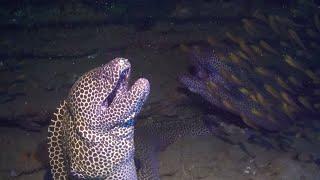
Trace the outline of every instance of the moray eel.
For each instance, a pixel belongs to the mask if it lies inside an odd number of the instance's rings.
[[[170,120],[160,119],[146,125],[136,127],[135,136],[135,146],[136,150],[135,155],[135,159],[138,165],[137,168],[138,180],[160,180],[159,167],[159,161],[158,157],[160,152],[164,150],[170,145],[176,141],[182,138],[187,137],[193,137],[200,136],[213,135],[211,127],[206,124],[201,118],[193,118],[189,119],[182,119]]]
[[[54,179],[68,179],[72,178],[85,179],[118,179],[133,180],[137,179],[136,169],[134,159],[135,146],[134,145],[134,131],[135,117],[139,112],[149,93],[150,89],[148,80],[143,78],[138,79],[130,88],[128,84],[131,66],[128,60],[123,58],[116,58],[106,64],[96,68],[86,73],[77,80],[71,89],[67,98],[57,109],[57,111],[48,128],[49,154],[51,170]]]

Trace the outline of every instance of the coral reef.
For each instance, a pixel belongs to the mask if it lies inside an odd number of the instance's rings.
[[[214,51],[202,48],[195,47],[191,48],[182,46],[183,50],[187,50],[192,56],[192,68],[190,72],[180,78],[181,82],[192,92],[198,94],[213,105],[220,108],[240,116],[243,122],[252,128],[273,131],[277,131],[290,125],[300,123],[305,115],[316,115],[319,111],[319,84],[320,82],[318,66],[318,62],[320,46],[320,26],[319,15],[315,11],[311,16],[268,15],[258,10],[253,13],[252,18],[242,19],[242,27],[235,27],[235,32],[225,32],[225,36],[221,38],[213,37],[208,38],[209,49],[214,49]]]

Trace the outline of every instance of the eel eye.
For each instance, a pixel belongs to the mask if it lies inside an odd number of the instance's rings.
[[[122,125],[122,127],[131,127],[135,125],[135,123],[134,119],[131,119],[129,120]]]

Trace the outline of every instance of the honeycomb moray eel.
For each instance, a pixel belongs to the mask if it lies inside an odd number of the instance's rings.
[[[150,90],[149,81],[143,78],[138,79],[130,88],[128,84],[131,66],[128,60],[123,58],[117,58],[104,65],[96,68],[86,73],[78,79],[71,89],[67,98],[57,109],[57,111],[48,128],[48,134],[49,154],[51,170],[54,179],[102,179],[133,180],[137,179],[137,175],[134,157],[135,148],[134,143],[134,126],[135,122],[133,118],[138,114],[148,95]]]
[[[159,167],[158,158],[159,152],[165,149],[169,145],[181,138],[186,137],[193,137],[198,136],[213,135],[215,131],[214,127],[209,125],[205,123],[204,119],[200,118],[184,119],[168,120],[160,119],[154,122],[143,125],[137,128],[135,134],[135,146],[136,150],[135,154],[135,158],[137,166],[137,172],[139,180],[160,180],[159,171]],[[219,120],[217,116],[213,118]]]

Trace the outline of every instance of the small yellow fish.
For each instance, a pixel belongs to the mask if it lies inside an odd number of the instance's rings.
[[[278,84],[283,88],[290,91],[292,90],[290,88],[285,81],[279,76],[276,76],[275,78]]]
[[[291,98],[287,93],[282,91],[283,92],[280,92],[281,97],[288,103],[290,104],[291,102]]]
[[[289,104],[293,107],[298,108],[297,104],[296,104],[292,98],[291,99],[290,95],[285,92],[281,91],[283,92],[280,92],[281,97],[283,98],[285,102]]]
[[[233,83],[237,84],[238,85],[242,85],[242,84],[241,80],[237,77],[235,75],[231,74],[231,76],[230,76]]]
[[[250,46],[257,55],[262,56],[263,56],[263,54],[262,49],[255,45],[252,45]]]
[[[276,55],[279,55],[278,51],[271,47],[266,41],[262,40],[259,41],[260,46],[266,50],[267,51]]]
[[[259,129],[256,124],[253,123],[252,120],[251,120],[246,116],[244,114],[240,114],[242,121],[246,124],[252,128],[256,129],[257,131]]]
[[[302,49],[306,50],[306,48],[303,43],[299,36],[298,35],[293,29],[290,29],[288,30],[289,36],[290,37],[292,41],[299,45]]]
[[[239,44],[239,45],[241,49],[242,50],[247,54],[248,54],[250,58],[254,57],[254,53],[253,52],[251,49],[251,47],[250,49],[244,41],[241,41]]]
[[[249,34],[253,36],[257,33],[257,30],[251,21],[245,18],[243,19],[242,20],[244,28],[247,32]]]
[[[250,99],[254,101],[255,102],[259,103],[255,95],[251,94],[250,96],[249,94]]]
[[[312,111],[313,111],[313,107],[311,103],[309,102],[308,98],[303,96],[299,96],[298,99],[299,102],[306,108]]]
[[[226,79],[230,80],[229,74],[230,74],[228,71],[222,68],[219,70],[219,71],[222,76]]]
[[[296,61],[289,55],[284,55],[284,59],[286,63],[293,67],[302,71],[304,71],[304,69],[301,64]]]
[[[207,87],[209,90],[209,91],[213,92],[217,92],[219,88],[219,86],[215,83],[211,81],[207,81],[206,83]]]
[[[242,94],[247,95],[251,94],[250,93],[249,90],[243,87],[241,88],[239,88],[239,90]]]
[[[224,77],[226,79],[230,80],[229,75],[231,72],[227,70],[224,68],[220,68],[219,72],[223,78]],[[229,61],[228,57],[225,58]]]
[[[254,108],[252,108],[251,111],[252,114],[257,115],[255,116],[263,117],[263,113],[260,111]]]
[[[229,102],[225,100],[222,100],[223,105],[228,109],[232,111],[236,111],[232,104]]]
[[[306,75],[314,81],[314,83],[318,84],[319,82],[320,84],[320,79],[319,78],[314,72],[309,69],[305,71]]]
[[[269,15],[268,18],[269,25],[270,27],[275,33],[280,34],[281,33],[279,27],[278,28],[277,23],[274,17],[275,16]]]
[[[270,77],[273,76],[273,73],[266,69],[262,67],[256,67],[255,70],[257,73],[261,75]]]
[[[292,108],[286,103],[282,103],[282,109],[289,118],[294,119],[295,115],[294,117],[294,112]]]
[[[237,54],[242,58],[246,60],[249,60],[248,56],[242,51],[240,49]]]
[[[280,97],[279,93],[270,85],[268,84],[264,84],[264,87],[266,91],[270,93],[273,97],[278,98]]]
[[[240,59],[235,53],[231,52],[229,55],[229,57],[234,64],[240,65],[241,64],[241,60]]]
[[[242,40],[239,38],[231,34],[230,32],[226,32],[225,35],[233,42],[237,44],[239,44]]]
[[[264,107],[268,106],[268,104],[265,99],[262,95],[263,94],[257,93],[256,97],[258,101],[261,105],[266,106]]]

